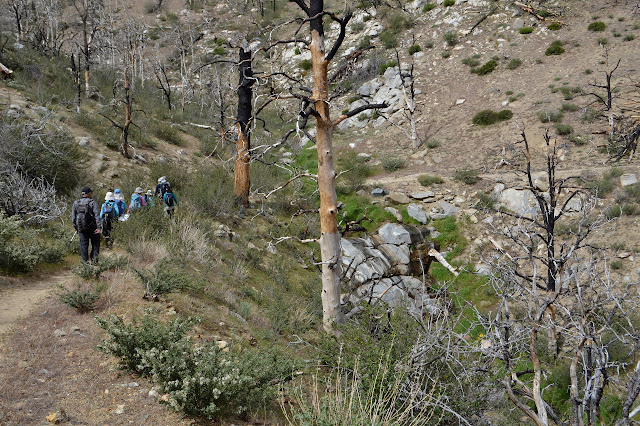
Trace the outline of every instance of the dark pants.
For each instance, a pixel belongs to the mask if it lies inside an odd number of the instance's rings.
[[[80,243],[80,248],[82,261],[85,263],[89,260],[88,248],[90,241],[92,246],[91,251],[90,258],[92,262],[97,262],[100,246],[100,233],[95,234],[93,229],[88,231],[80,231],[78,232]]]
[[[109,217],[104,217],[102,220],[102,234],[104,235],[107,248],[111,246],[112,242],[111,238],[112,222],[113,219]]]

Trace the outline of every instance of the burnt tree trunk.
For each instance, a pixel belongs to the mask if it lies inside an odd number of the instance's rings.
[[[249,207],[250,172],[250,136],[249,123],[252,113],[252,86],[254,82],[253,77],[251,51],[240,47],[239,54],[239,84],[237,92],[238,100],[237,117],[238,135],[235,168],[235,185],[234,192],[239,204],[241,204],[245,207]]]
[[[121,140],[121,149],[122,153],[125,158],[131,158],[128,148],[128,139],[129,129],[132,122],[131,115],[132,117],[132,99],[130,91],[130,84],[127,63],[124,66],[124,100],[123,98],[125,113],[125,121],[122,127]]]

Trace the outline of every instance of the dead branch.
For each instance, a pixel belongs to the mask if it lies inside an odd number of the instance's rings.
[[[441,253],[434,249],[430,249],[428,253],[431,256],[435,258],[444,266],[455,276],[457,277],[459,274],[447,261]]]
[[[11,70],[1,63],[0,64],[0,75],[2,75],[3,79],[13,79],[13,71]]]

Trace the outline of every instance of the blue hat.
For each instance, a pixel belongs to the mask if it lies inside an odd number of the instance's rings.
[[[114,193],[118,194],[122,192],[121,191],[120,189],[115,189]]]

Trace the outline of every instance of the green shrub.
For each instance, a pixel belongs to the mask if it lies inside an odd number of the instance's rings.
[[[401,169],[405,167],[406,163],[404,159],[400,158],[396,158],[390,157],[392,158],[387,158],[383,160],[382,165],[385,171],[388,172],[393,172]]]
[[[436,184],[440,184],[444,182],[444,180],[442,177],[433,175],[424,174],[418,176],[418,182],[423,186],[427,187]]]
[[[386,49],[390,49],[398,46],[398,40],[396,34],[395,34],[391,31],[387,29],[386,29],[379,34],[379,38],[381,42]]]
[[[161,122],[154,125],[153,132],[156,137],[169,143],[175,145],[180,146],[183,142],[179,132],[175,127],[165,122]]]
[[[388,61],[388,62],[380,64],[379,67],[379,74],[384,74],[385,72],[388,68],[392,68],[397,66],[397,62],[395,61]]]
[[[572,134],[569,138],[569,140],[575,144],[577,146],[581,146],[586,145],[589,141],[589,139],[583,136],[579,135]]]
[[[555,125],[556,130],[559,135],[567,135],[571,134],[573,131],[573,127],[567,124],[557,123]]]
[[[451,56],[451,52],[450,50],[446,50],[442,52],[441,53],[441,57],[447,59],[445,58],[449,58]]]
[[[443,36],[444,40],[449,46],[453,46],[457,44],[459,40],[457,31],[453,30],[451,30],[446,32]]]
[[[555,22],[550,24],[546,27],[551,31],[557,31],[561,29],[562,28],[561,24]]]
[[[511,70],[518,68],[522,64],[522,60],[515,58],[513,59],[511,59],[507,65],[507,68]]]
[[[635,39],[635,35],[633,34],[626,34],[624,38],[625,41],[631,41]]]
[[[370,45],[371,47],[371,36],[369,35],[365,35],[364,38],[363,36],[357,46],[358,49],[364,49],[369,47]]]
[[[207,165],[202,165],[190,172],[188,179],[189,185],[182,189],[185,200],[187,200],[192,209],[210,216],[214,218],[223,218],[228,217],[236,210],[235,201],[233,176],[221,166]]]
[[[545,54],[547,56],[555,55],[559,55],[565,52],[565,50],[563,47],[563,42],[558,40],[553,42],[552,42],[550,46],[546,49]]]
[[[98,325],[106,331],[109,337],[98,348],[119,358],[121,367],[144,376],[150,376],[161,392],[169,395],[167,403],[172,409],[191,415],[219,420],[232,416],[243,415],[269,402],[275,395],[272,383],[288,379],[294,370],[295,364],[273,352],[250,350],[236,352],[219,347],[215,342],[194,343],[187,335],[194,320],[178,318],[166,324],[146,314],[141,321],[135,319],[127,325],[121,317],[112,316],[106,319],[96,318]]]
[[[177,266],[166,260],[162,260],[153,267],[153,270],[142,270],[134,269],[141,280],[146,294],[152,296],[164,295],[184,289],[189,287],[189,281],[185,275],[184,269]]]
[[[588,29],[589,31],[600,32],[604,31],[606,29],[606,25],[604,22],[600,21],[594,21],[596,22],[591,22],[588,27]]]
[[[610,220],[621,216],[622,214],[622,209],[620,205],[614,205],[605,210],[604,214],[606,218]]]
[[[430,149],[434,149],[439,147],[441,146],[441,142],[438,140],[433,139],[435,140],[430,140],[426,142],[426,147]]]
[[[374,174],[374,168],[368,163],[368,159],[360,159],[355,152],[351,151],[340,157],[337,162],[341,173],[342,173],[336,183],[338,192],[344,194],[352,193],[364,188],[366,179]]]
[[[477,195],[478,201],[474,206],[474,208],[479,209],[494,209],[496,202],[496,198],[493,194],[482,191],[478,191]]]
[[[533,32],[534,30],[534,28],[529,26],[526,26],[519,29],[519,31],[520,34],[529,34]]]
[[[413,26],[413,22],[406,14],[402,13],[392,13],[386,18],[387,24],[387,28],[395,34],[399,34],[402,30],[411,28]]]
[[[547,123],[551,122],[558,123],[562,121],[563,117],[563,113],[559,111],[558,112],[550,111],[540,111],[537,115],[539,119],[542,123]]]
[[[72,272],[82,278],[87,280],[92,279],[96,280],[99,279],[101,274],[107,270],[119,268],[125,266],[128,262],[127,256],[119,256],[115,254],[111,256],[101,256],[95,264],[87,263],[83,263],[72,269]]]
[[[472,69],[471,72],[476,74],[479,75],[484,75],[488,74],[492,72],[497,68],[498,64],[497,60],[491,59],[480,67]]]
[[[511,119],[513,115],[512,111],[508,110],[502,110],[497,112],[488,109],[478,112],[473,118],[471,123],[482,126],[486,126],[494,124],[501,121],[505,121]]]
[[[611,268],[614,270],[618,270],[622,269],[623,265],[623,262],[620,260],[612,260],[610,263]]]
[[[444,0],[443,5],[445,7],[449,7],[455,5],[455,0]]]
[[[576,104],[570,103],[563,103],[561,107],[561,111],[567,111],[574,112],[578,110],[579,108]]]
[[[419,44],[415,44],[411,46],[410,46],[408,50],[409,55],[412,55],[423,50],[422,49]]]
[[[71,290],[64,287],[60,289],[58,295],[61,302],[75,309],[82,314],[95,310],[95,305],[99,299],[100,295],[100,292],[90,287],[84,288],[78,283],[75,289]]]
[[[299,63],[299,67],[303,70],[306,71],[311,69],[312,67],[312,61],[309,59],[304,59]]]
[[[597,44],[600,45],[604,46],[608,44],[608,39],[603,37],[604,38],[598,38],[597,40]]]
[[[480,62],[477,58],[471,57],[467,58],[464,58],[461,62],[465,65],[469,66],[470,67],[477,67],[480,63]]]
[[[143,363],[143,357],[147,350],[155,349],[164,349],[169,347],[173,342],[177,342],[185,338],[186,334],[194,323],[194,319],[190,318],[185,319],[178,317],[165,325],[147,313],[140,319],[135,317],[128,325],[121,316],[113,315],[107,318],[96,317],[96,324],[107,332],[108,338],[97,347],[102,351],[118,358],[119,367],[125,370],[148,376],[150,372]]]
[[[422,11],[424,12],[422,13],[426,13],[434,9],[437,5],[433,3],[426,3],[423,7]]]
[[[17,172],[22,173],[32,179],[42,178],[55,186],[56,190],[66,195],[70,194],[85,178],[85,167],[82,163],[84,155],[77,146],[73,137],[68,131],[45,122],[33,122],[29,120],[16,119],[4,114],[0,118],[0,139],[3,143],[0,147],[0,156],[6,163],[8,168],[15,168]]]
[[[467,168],[463,168],[455,171],[453,178],[458,181],[470,185],[477,183],[480,179],[478,171],[473,169]]]
[[[429,40],[428,40],[426,41],[425,42],[425,48],[426,48],[430,49],[434,47],[434,45],[433,41]]]
[[[21,220],[17,216],[7,217],[0,209],[0,269],[10,273],[19,273],[32,271],[39,262],[41,258],[41,253],[42,249],[37,239],[37,232],[33,230],[24,228]]]

